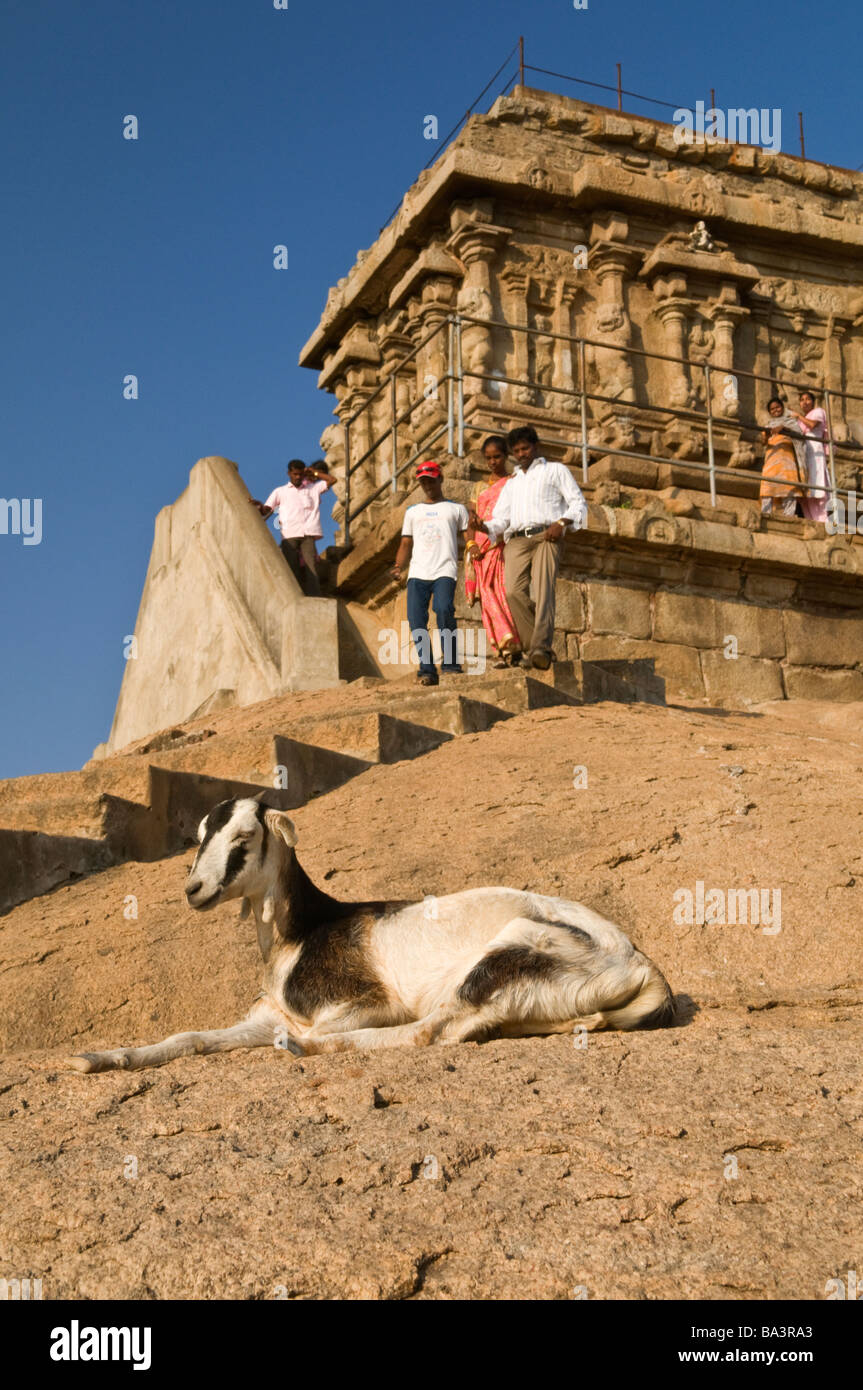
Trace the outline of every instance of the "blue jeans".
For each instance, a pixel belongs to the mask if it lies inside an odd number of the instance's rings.
[[[442,671],[456,673],[462,670],[457,663],[457,630],[454,608],[456,579],[443,577],[435,580],[409,579],[407,585],[407,612],[411,635],[419,654],[419,675],[436,675],[428,624],[429,601],[435,614],[442,645]]]

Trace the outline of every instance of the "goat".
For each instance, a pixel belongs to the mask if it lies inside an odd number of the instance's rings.
[[[259,947],[266,967],[263,991],[244,1020],[229,1028],[177,1034],[155,1045],[81,1054],[70,1063],[81,1072],[156,1066],[182,1055],[275,1045],[300,1055],[360,1049],[480,1040],[491,1035],[511,1037],[601,1029],[667,1026],[674,1018],[673,996],[660,971],[614,924],[576,902],[502,887],[471,889],[423,902],[341,902],[320,891],[297,862],[295,826],[285,813],[267,808],[258,797],[221,801],[199,824],[198,847],[184,891],[191,907],[202,912],[230,899],[243,898],[241,917],[254,913]]]

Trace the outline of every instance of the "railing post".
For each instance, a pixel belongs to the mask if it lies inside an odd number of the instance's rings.
[[[453,315],[449,315],[447,319],[448,329],[447,372],[447,452],[451,456],[454,451],[454,369],[455,355],[454,336],[455,332]]]
[[[705,360],[704,364],[706,400],[707,408],[707,431],[709,474],[711,506],[715,508],[717,504],[716,491],[715,455],[713,429],[712,398],[712,383],[709,363]]]
[[[344,518],[343,533],[345,546],[350,545],[351,473],[350,440],[350,424],[347,420],[343,426],[344,434],[345,478],[344,495]]]
[[[464,388],[462,346],[462,321],[460,315],[456,313],[455,318],[456,352],[457,400],[458,412],[457,435],[457,456],[461,459],[464,455]]]
[[[586,384],[586,350],[584,340],[578,338],[581,427],[582,467],[582,482],[587,485],[589,464]]]
[[[829,389],[825,388],[824,392],[825,410],[827,418],[827,452],[829,467],[830,486],[832,502],[831,515],[835,520],[837,513],[837,496],[832,422],[831,395]]]
[[[391,489],[394,494],[397,488],[398,446],[397,423],[397,398],[396,375],[394,370],[390,378],[391,384],[390,398],[391,408],[391,470],[392,476]]]

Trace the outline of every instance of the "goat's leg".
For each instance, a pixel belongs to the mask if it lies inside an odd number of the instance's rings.
[[[548,1020],[540,1021],[522,1020],[504,1021],[498,1025],[496,1031],[500,1037],[511,1038],[557,1034],[571,1034],[580,1028],[587,1032],[603,1030],[607,1027],[607,1022],[603,1013],[595,1013],[582,1017],[574,1017],[560,1022]]]
[[[390,1026],[361,1028],[338,1032],[316,1034],[314,1028],[303,1034],[298,1040],[304,1054],[326,1053],[355,1050],[372,1050],[394,1047],[427,1046],[435,1042],[439,1034],[449,1021],[463,1011],[457,1007],[443,1005],[423,1018],[410,1023]]]
[[[294,1038],[284,1030],[284,1017],[265,1003],[257,1004],[245,1019],[229,1028],[182,1033],[171,1036],[156,1044],[135,1048],[122,1048],[104,1052],[84,1053],[70,1059],[71,1067],[81,1072],[90,1073],[116,1069],[131,1070],[159,1066],[180,1056],[274,1045],[278,1036],[279,1046],[298,1054],[300,1050]]]

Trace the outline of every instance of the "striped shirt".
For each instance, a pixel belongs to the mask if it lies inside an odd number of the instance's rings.
[[[546,527],[561,521],[567,529],[577,530],[585,527],[587,522],[587,504],[568,467],[563,464],[536,457],[525,470],[517,464],[510,479],[501,490],[491,519],[487,523],[487,533],[494,538],[506,532],[507,537],[528,527],[537,526]]]

